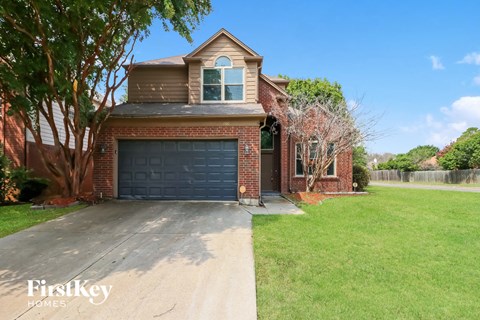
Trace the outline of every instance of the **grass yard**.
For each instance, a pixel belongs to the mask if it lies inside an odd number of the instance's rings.
[[[300,216],[254,216],[254,243],[257,284],[258,319],[480,319],[480,194],[443,191],[371,187],[369,196],[330,199],[319,205],[302,207],[307,214]]]
[[[86,206],[84,205],[79,205],[65,208],[41,210],[30,210],[30,204],[26,204],[24,205],[0,206],[0,238],[27,228],[32,226],[58,217],[71,212],[76,211]]]

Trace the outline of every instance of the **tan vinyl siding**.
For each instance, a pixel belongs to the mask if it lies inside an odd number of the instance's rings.
[[[189,64],[189,99],[188,103],[191,104],[196,104],[200,103],[201,99],[201,73],[200,75],[201,67],[201,63],[197,63],[195,62]]]
[[[58,104],[54,103],[53,108],[53,117],[56,129],[57,129],[60,142],[65,144],[66,132],[64,121],[64,116],[59,107]],[[43,144],[52,146],[55,145],[53,133],[50,125],[47,120],[43,115],[40,115],[39,121],[40,127],[41,136]],[[31,133],[30,130],[26,130],[26,141],[35,143],[35,139]],[[75,149],[75,139],[72,132],[70,132],[69,145],[71,149]],[[87,149],[89,129],[87,127],[86,131],[83,144],[83,150]]]
[[[186,67],[171,67],[173,68],[163,67],[156,68],[154,67],[138,67],[132,71],[129,77],[128,86],[128,98],[129,102],[188,102],[188,72]]]
[[[245,76],[246,78],[246,102],[257,102],[258,100],[258,71],[257,62],[248,62],[246,68]]]
[[[234,67],[245,67],[245,103],[255,103],[257,100],[258,75],[257,62],[249,62],[248,64],[244,61],[245,56],[251,56],[251,54],[224,35],[221,35],[197,54],[194,56],[202,58],[202,63],[190,63],[189,70],[189,81],[190,87],[189,104],[201,103],[201,76],[200,72],[202,67],[213,67],[216,59],[220,56],[225,55],[231,59]]]

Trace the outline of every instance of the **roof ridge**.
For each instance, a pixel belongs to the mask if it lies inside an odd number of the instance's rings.
[[[193,51],[187,55],[187,57],[191,57],[195,55],[197,53],[205,48],[205,47],[216,39],[222,34],[228,37],[234,42],[245,50],[253,56],[259,56],[259,54],[240,40],[227,30],[224,28],[222,28],[200,45]]]

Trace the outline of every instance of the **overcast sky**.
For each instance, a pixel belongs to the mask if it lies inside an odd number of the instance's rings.
[[[152,27],[150,37],[138,45],[135,51],[135,61],[141,61],[188,53],[223,27],[264,57],[263,73],[271,75],[285,74],[291,77],[311,78],[316,77],[324,78],[341,83],[347,100],[361,100],[364,108],[374,114],[384,114],[377,130],[385,130],[390,133],[382,139],[366,145],[370,152],[405,152],[418,145],[433,144],[442,147],[471,126],[480,127],[480,1],[469,0],[455,1],[379,1],[249,1],[223,1],[213,0],[214,10],[193,34],[194,43],[190,44],[173,32],[165,32],[158,23]]]

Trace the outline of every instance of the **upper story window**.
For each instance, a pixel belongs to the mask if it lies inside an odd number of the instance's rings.
[[[214,68],[203,68],[202,87],[203,87],[202,96],[204,102],[211,101],[244,101],[244,68],[240,67],[233,67],[232,61],[227,56],[221,56],[215,60]]]
[[[232,67],[232,65],[231,61],[228,57],[222,56],[220,56],[215,62],[215,67]]]

